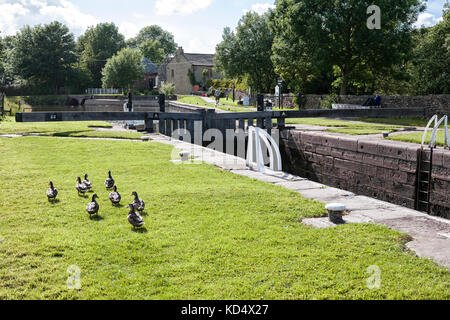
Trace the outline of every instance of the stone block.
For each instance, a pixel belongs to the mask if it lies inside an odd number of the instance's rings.
[[[357,138],[345,137],[339,137],[338,143],[338,147],[341,149],[356,152],[358,151],[358,140]]]
[[[396,170],[399,170],[399,159],[397,159],[389,157],[384,157],[383,160],[383,167]]]
[[[326,146],[320,145],[321,146],[316,146],[316,153],[327,156],[330,156],[331,154],[331,148]]]
[[[322,137],[322,145],[323,145],[334,148],[339,148],[339,138],[338,136],[324,135]]]
[[[417,163],[405,160],[400,160],[402,159],[398,160],[398,166],[400,171],[404,171],[410,173],[415,173],[417,169]]]
[[[383,166],[383,162],[384,158],[383,157],[371,154],[364,154],[363,156],[363,160],[366,164],[374,166],[381,167]]]
[[[352,161],[357,162],[362,162],[363,160],[363,155],[364,154],[351,151],[344,151],[342,156],[343,158],[343,159]]]
[[[330,156],[337,158],[343,158],[343,155],[344,151],[340,149],[336,148],[331,148],[331,152]]]
[[[339,168],[346,169],[344,170],[352,171],[354,170],[356,166],[354,162],[342,159],[336,158],[334,160],[334,167]]]
[[[446,168],[450,169],[450,151],[447,151],[443,153],[442,164],[443,167]]]
[[[443,166],[444,155],[446,151],[442,150],[435,150],[433,153],[433,166]]]
[[[417,161],[417,155],[419,147],[412,147],[407,146],[405,150],[406,156],[406,160],[409,161],[416,163]]]
[[[399,146],[386,142],[382,141],[378,143],[378,154],[384,157],[388,157],[399,158],[406,160],[407,160],[406,147]]]
[[[367,154],[371,154],[378,155],[378,143],[377,141],[359,140],[358,141],[358,152]]]

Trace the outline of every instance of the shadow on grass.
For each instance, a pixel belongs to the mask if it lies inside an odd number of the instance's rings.
[[[81,131],[73,131],[61,132],[53,133],[53,136],[58,137],[70,137],[74,134],[78,134],[89,133],[93,131],[79,130]]]
[[[118,208],[122,208],[125,206],[121,204],[120,203],[116,204],[115,204],[113,202],[112,206]]]
[[[133,230],[131,231],[137,233],[144,234],[148,233],[148,231],[146,227],[143,227],[139,228],[134,228],[130,229]]]
[[[96,222],[101,221],[105,219],[101,216],[97,215],[93,216],[90,216],[90,220],[93,221],[98,221]]]
[[[50,200],[49,198],[48,202],[51,204],[56,204],[60,203],[60,200],[58,199]]]

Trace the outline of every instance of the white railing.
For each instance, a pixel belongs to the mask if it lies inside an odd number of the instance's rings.
[[[253,168],[256,163],[257,170],[262,173],[265,173],[265,166],[264,159],[261,142],[262,141],[267,148],[269,152],[270,168],[273,171],[282,171],[282,161],[280,152],[279,147],[273,138],[264,130],[260,128],[250,126],[248,129],[249,138],[248,139],[247,160],[246,161],[247,167]]]
[[[86,94],[95,95],[107,95],[122,94],[122,89],[112,88],[90,88],[86,89]]]
[[[439,130],[439,128],[444,122],[444,148],[450,148],[450,136],[448,126],[448,117],[447,115],[443,117],[439,120],[439,119],[438,115],[434,115],[428,123],[423,136],[421,145],[424,146],[428,131],[431,127],[431,126],[434,121],[434,126],[430,142],[430,148],[435,148],[437,143],[437,134]]]

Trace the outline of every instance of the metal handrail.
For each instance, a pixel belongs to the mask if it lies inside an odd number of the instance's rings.
[[[282,171],[281,153],[277,144],[273,138],[264,130],[257,127],[250,126],[248,129],[248,134],[249,138],[246,163],[248,167],[252,167],[256,160],[257,167],[259,172],[265,173],[264,157],[262,152],[261,139],[269,150],[270,168],[273,171]],[[254,146],[256,143],[256,159],[254,159]]]
[[[442,123],[444,122],[445,124],[444,133],[445,131],[444,138],[444,148],[450,148],[450,138],[448,126],[448,116],[445,116],[438,121],[438,115],[434,115],[429,122],[424,132],[421,145],[424,146],[426,137],[431,125],[434,121],[435,124],[433,130],[430,142],[430,148],[435,148],[437,143],[437,133]]]

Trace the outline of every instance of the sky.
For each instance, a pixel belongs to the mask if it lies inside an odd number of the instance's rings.
[[[216,45],[221,41],[224,27],[235,28],[242,15],[251,10],[261,14],[274,6],[275,1],[259,0],[120,0],[0,0],[0,36],[13,35],[25,25],[45,24],[56,20],[66,24],[76,37],[82,34],[88,27],[101,22],[113,22],[119,27],[119,31],[128,39],[136,35],[140,29],[146,26],[155,24],[172,33],[178,45],[183,47],[186,53],[214,53]],[[427,9],[419,18],[417,25],[431,26],[441,21],[445,0],[429,0]]]

